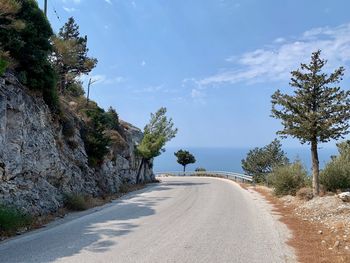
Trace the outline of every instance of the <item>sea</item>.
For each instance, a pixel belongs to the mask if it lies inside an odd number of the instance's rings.
[[[207,148],[192,147],[188,148],[181,148],[182,149],[190,151],[196,158],[196,163],[188,165],[186,168],[187,171],[194,171],[198,166],[212,171],[227,171],[241,173],[243,172],[241,165],[241,160],[245,158],[248,152],[252,148]],[[174,154],[179,148],[168,147],[166,151],[156,158],[154,162],[154,172],[177,171],[181,171],[183,168],[177,162]],[[311,161],[311,150],[305,147],[298,148],[287,148],[283,149],[290,161],[299,160],[303,163],[306,169],[310,172],[312,164]],[[338,154],[337,148],[324,148],[320,147],[319,152],[320,168],[324,167],[327,162],[332,158],[330,157]]]

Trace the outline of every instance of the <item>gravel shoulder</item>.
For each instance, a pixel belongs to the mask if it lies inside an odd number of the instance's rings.
[[[288,242],[295,250],[299,262],[313,263],[328,262],[337,263],[350,262],[350,203],[341,201],[335,194],[321,197],[316,197],[310,200],[302,200],[293,196],[286,196],[279,198],[272,195],[272,190],[266,187],[259,186],[254,189],[263,195],[270,203],[274,205],[274,211],[280,215],[280,220],[286,224],[292,232],[292,237]]]

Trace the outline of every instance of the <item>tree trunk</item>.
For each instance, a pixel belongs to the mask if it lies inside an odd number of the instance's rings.
[[[143,168],[144,173],[143,171],[143,177],[145,181],[146,178],[146,173],[148,166],[148,160],[146,160],[144,164],[144,170]]]
[[[185,177],[185,173],[186,165],[183,165],[183,171]]]
[[[142,158],[138,171],[136,179],[136,184],[140,183],[140,176],[141,172],[144,162],[144,158]]]
[[[312,163],[312,169],[313,179],[312,181],[313,193],[316,196],[320,195],[319,194],[319,162],[317,145],[317,141],[315,140],[311,142]]]

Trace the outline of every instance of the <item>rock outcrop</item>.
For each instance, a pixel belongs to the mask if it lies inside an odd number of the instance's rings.
[[[140,160],[135,154],[135,146],[142,138],[142,132],[137,128],[125,122],[121,122],[122,133],[111,131],[118,142],[112,145],[102,165],[98,168],[91,168],[88,164],[88,159],[80,132],[81,121],[77,120],[72,140],[67,141],[62,134],[62,129],[58,122],[53,120],[49,109],[40,96],[35,96],[19,83],[15,77],[8,74],[4,78],[0,78],[0,203],[11,204],[35,215],[41,215],[57,211],[63,205],[64,193],[77,193],[95,196],[118,192],[122,183],[135,183],[137,170]],[[143,181],[152,181],[154,177],[152,168],[144,169],[142,176]]]

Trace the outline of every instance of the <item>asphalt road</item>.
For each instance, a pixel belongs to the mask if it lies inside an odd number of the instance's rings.
[[[295,262],[292,250],[284,244],[289,234],[287,228],[277,220],[277,216],[272,214],[270,206],[255,192],[245,190],[236,184],[228,180],[213,178],[181,177],[170,178],[162,178],[163,183],[150,186],[140,191],[130,194],[119,200],[100,208],[81,213],[76,213],[54,223],[43,229],[0,243],[0,262],[23,262],[27,263],[36,262],[107,262],[134,263],[145,262],[153,263],[162,262],[207,262],[211,263],[222,262],[245,262],[250,263],[259,262]]]

